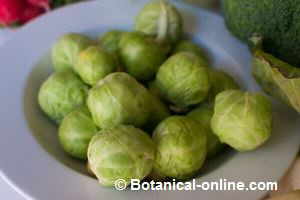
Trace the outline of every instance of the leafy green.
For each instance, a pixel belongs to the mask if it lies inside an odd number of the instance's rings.
[[[260,50],[258,50],[254,53],[253,62],[253,74],[255,78],[265,92],[274,97],[286,103],[292,107],[298,112],[300,112],[300,69],[292,66],[280,60],[275,57]]]

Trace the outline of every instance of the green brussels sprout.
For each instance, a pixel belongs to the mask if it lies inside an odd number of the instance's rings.
[[[101,128],[109,128],[121,124],[129,124],[133,125],[137,127],[141,127],[146,124],[147,121],[152,110],[151,105],[151,99],[149,91],[145,88],[132,77],[126,73],[122,72],[118,72],[110,74],[103,79],[98,82],[89,92],[87,103],[89,109],[91,113],[96,124]]]
[[[261,38],[255,38],[259,40],[258,41],[257,47],[254,48],[253,59],[253,75],[258,83],[266,93],[285,103],[300,113],[300,93],[299,95],[300,87],[300,69],[290,65],[275,57],[270,54],[264,52],[261,48],[260,43]]]
[[[63,119],[60,125],[59,130],[59,140],[61,145],[65,151],[70,155],[78,159],[87,160],[87,153],[88,145],[91,139],[98,131],[98,130],[86,106],[82,106],[70,113]]]
[[[272,110],[270,101],[264,96],[258,93],[253,93],[236,90],[227,90],[218,94],[215,100],[214,114],[211,122],[211,126],[214,133],[219,137],[220,141],[227,144],[238,151],[248,151],[256,149],[267,141],[271,134],[272,126]]]
[[[69,113],[79,106],[85,103],[88,91],[88,86],[83,83],[76,74],[69,69],[62,71],[53,73],[42,85],[39,91],[38,97],[38,101],[41,108],[51,119],[58,123]]]
[[[159,89],[164,98],[170,102],[180,107],[186,107],[192,105],[197,104],[205,100],[208,94],[210,87],[208,71],[208,67],[203,67],[202,63],[197,56],[191,53],[185,52],[181,52],[176,54],[171,57],[160,67],[158,72],[156,76],[156,85]]]
[[[168,118],[161,122],[155,130],[153,136],[154,143],[156,144],[156,156],[154,164],[154,172],[169,177],[180,179],[186,179],[191,177],[197,173],[204,163],[206,157],[207,151],[207,135],[206,130],[201,124],[194,120],[184,116],[173,116]]]
[[[202,49],[197,45],[190,41],[186,40],[181,40],[181,41],[177,43],[174,49],[173,53],[175,54],[181,52],[188,52],[193,53],[199,57],[202,62],[203,67],[204,66],[207,65],[208,67],[209,63],[209,62],[206,54],[203,49]]]
[[[119,45],[121,38],[124,33],[124,31],[114,30],[112,30],[107,32],[99,38],[99,41],[102,48],[113,55],[115,59],[117,64],[120,65],[121,65],[119,53]]]
[[[175,43],[181,38],[183,31],[183,21],[181,16],[177,9],[166,1],[152,1],[145,6],[140,12],[136,18],[135,25],[135,30],[152,36],[156,36],[159,41],[165,41]]]
[[[199,122],[207,131],[207,156],[208,158],[212,158],[222,150],[224,146],[220,141],[216,135],[215,135],[211,129],[211,124],[210,126],[212,115],[213,117],[213,106],[208,104],[204,104],[189,112],[187,116]]]
[[[114,182],[119,179],[124,179],[128,186],[132,178],[141,180],[149,174],[153,167],[155,152],[155,147],[153,142],[149,136],[141,130],[131,126],[121,125],[110,129],[102,130],[92,138],[88,148],[88,161],[91,169],[98,179],[101,185],[108,186],[114,186]]]
[[[143,81],[147,81],[152,79],[155,75],[160,65],[164,62],[167,57],[167,51],[165,47],[155,42],[152,38],[141,33],[135,32],[129,33],[124,33],[121,39],[119,49],[120,47],[120,55],[122,63],[124,66],[126,71],[137,79]]]
[[[124,31],[114,30],[113,30],[106,32],[104,35],[100,36],[99,40],[100,42],[101,47],[107,51],[114,54],[118,54],[119,47],[119,43],[123,34],[124,34]]]
[[[80,52],[80,53],[74,66],[74,69],[84,82],[90,85],[95,85],[98,81],[102,79],[107,75],[113,72],[117,69],[117,65],[112,55],[106,52],[99,47],[95,46],[91,46]]]
[[[235,89],[239,89],[240,87],[230,75],[222,71],[218,70],[211,69],[210,71],[209,69],[209,76],[211,87],[208,96],[208,100],[209,102],[213,102],[216,96],[216,95],[225,90]]]
[[[55,71],[61,71],[67,69],[71,69],[75,63],[76,60],[79,53],[80,52],[89,46],[94,44],[94,41],[87,37],[86,36],[74,33],[70,33],[65,35],[59,38],[59,39],[55,44],[52,49],[52,60],[54,67]]]

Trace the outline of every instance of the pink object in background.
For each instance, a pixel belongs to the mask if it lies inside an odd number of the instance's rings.
[[[11,25],[18,22],[26,5],[26,2],[23,0],[0,0],[0,24],[5,26],[10,25]]]
[[[25,9],[24,9],[22,14],[19,20],[19,22],[23,24],[24,23],[29,22],[31,20],[44,13],[46,11],[43,8],[35,6],[28,4]]]
[[[48,0],[27,0],[29,4],[30,4],[37,7],[43,8],[45,10],[50,10],[50,1]]]
[[[0,24],[4,26],[8,26],[16,24],[23,24],[40,15],[49,10],[50,8],[49,0],[0,0]]]
[[[300,157],[298,157],[282,179],[280,181],[278,186],[278,190],[270,193],[269,198],[264,200],[300,200]],[[296,192],[291,192],[294,191]]]

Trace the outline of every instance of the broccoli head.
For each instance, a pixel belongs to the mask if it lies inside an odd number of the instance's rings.
[[[223,6],[225,19],[227,26],[232,33],[240,39],[250,44],[249,38],[254,34],[258,34],[264,38],[264,43],[263,45],[266,51],[283,60],[293,65],[300,67],[300,36],[299,38],[300,30],[300,0],[223,0]]]

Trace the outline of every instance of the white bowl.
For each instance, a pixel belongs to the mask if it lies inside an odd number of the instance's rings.
[[[44,16],[20,29],[12,40],[6,43],[0,54],[0,70],[1,112],[0,167],[1,175],[10,185],[27,199],[48,200],[81,200],[110,199],[114,200],[125,199],[135,200],[166,199],[215,199],[230,200],[234,199],[253,200],[263,196],[266,191],[231,191],[207,192],[198,190],[194,192],[172,191],[161,192],[149,191],[145,192],[119,191],[99,186],[96,180],[86,175],[84,164],[70,158],[61,149],[57,140],[57,128],[41,113],[37,103],[37,93],[40,86],[52,70],[49,54],[50,47],[59,36],[65,33],[72,32],[86,33],[92,36],[96,36],[110,29],[131,29],[135,16],[140,8],[145,4],[146,0],[100,0],[86,3],[82,3],[58,10]],[[202,172],[201,176],[197,178],[197,182],[218,180],[222,178],[233,181],[243,181],[247,183],[251,181],[276,181],[282,176],[297,153],[300,141],[299,126],[299,118],[297,114],[285,106],[274,102],[274,129],[272,137],[264,146],[254,152],[244,153],[227,152],[210,162]],[[204,46],[212,59],[214,67],[221,68],[233,75],[244,87],[250,90],[257,90],[258,88],[251,76],[250,62],[251,58],[246,46],[231,36],[226,29],[222,18],[218,15],[178,2],[176,4],[180,9],[186,21],[185,29],[193,38],[197,42]]]

